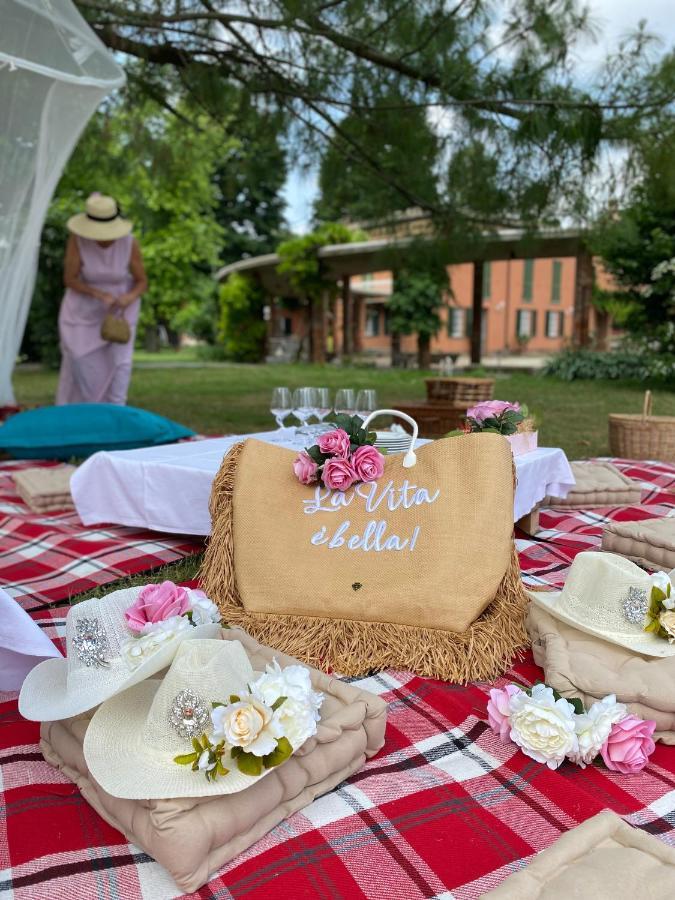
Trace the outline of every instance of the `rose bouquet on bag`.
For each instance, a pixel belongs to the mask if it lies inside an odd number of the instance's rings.
[[[294,474],[303,485],[318,483],[332,490],[345,491],[358,482],[374,482],[382,476],[384,469],[384,458],[380,450],[373,446],[376,436],[374,432],[367,432],[362,426],[362,418],[355,416],[339,415],[336,420],[338,427],[321,435],[316,444],[300,452],[293,463]]]
[[[582,767],[602,760],[608,769],[625,774],[633,774],[643,769],[655,747],[653,736],[656,724],[653,720],[644,721],[629,713],[625,705],[617,702],[614,694],[595,702],[587,711],[578,697],[568,701],[552,688],[542,683],[537,683],[529,690],[511,683],[502,689],[491,689],[487,708],[489,726],[503,743],[514,742],[527,756],[556,770],[566,758]]]

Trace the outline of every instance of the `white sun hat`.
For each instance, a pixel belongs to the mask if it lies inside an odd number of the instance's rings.
[[[131,232],[133,226],[131,222],[120,215],[119,206],[114,198],[98,193],[92,193],[85,203],[85,212],[74,215],[67,221],[67,229],[77,236],[100,241],[112,241],[125,236]]]
[[[86,731],[83,748],[86,763],[90,773],[103,789],[113,796],[125,799],[167,799],[232,794],[252,786],[270,770],[264,770],[260,776],[243,775],[227,754],[223,759],[227,774],[208,781],[203,771],[193,771],[191,766],[176,764],[174,757],[193,752],[192,738],[200,738],[211,726],[210,715],[213,703],[227,702],[230,695],[243,695],[255,674],[240,641],[200,640],[182,644],[165,678],[146,681],[104,703],[95,713]]]
[[[177,649],[183,641],[198,638],[216,638],[220,633],[220,623],[212,622],[193,626],[185,616],[175,616],[157,624],[150,633],[137,635],[129,628],[124,614],[136,601],[143,587],[136,587],[112,592],[106,596],[91,598],[70,608],[66,620],[66,658],[49,659],[35,667],[25,679],[19,696],[19,711],[24,718],[35,721],[54,721],[69,718],[95,708],[105,700],[156,674],[171,664]],[[200,595],[198,603],[205,602]],[[189,598],[195,593],[187,591]]]
[[[558,619],[582,631],[646,656],[666,657],[675,655],[675,644],[644,630],[643,626],[653,583],[650,575],[632,562],[619,555],[593,551],[578,553],[574,560],[562,591],[552,592],[526,591],[531,601]],[[670,575],[671,581],[675,578],[675,569]]]

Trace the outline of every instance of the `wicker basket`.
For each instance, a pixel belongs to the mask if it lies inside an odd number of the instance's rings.
[[[609,435],[610,451],[613,456],[630,459],[650,459],[665,462],[675,462],[675,417],[661,416],[652,416],[652,392],[646,390],[642,414],[609,414]]]
[[[397,409],[414,418],[418,424],[420,436],[433,439],[443,437],[449,432],[460,427],[464,420],[466,410],[464,404],[455,405],[447,403],[429,403],[422,402],[415,404],[397,405]]]
[[[480,402],[493,399],[495,379],[485,378],[458,378],[439,378],[425,379],[427,399],[432,402],[439,402],[457,404],[464,404],[465,408]]]

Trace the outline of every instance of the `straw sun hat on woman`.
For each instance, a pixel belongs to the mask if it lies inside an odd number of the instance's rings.
[[[119,206],[114,198],[97,193],[90,195],[86,202],[85,212],[74,215],[68,220],[67,225],[69,231],[80,237],[98,241],[112,241],[128,235],[132,229],[132,223],[120,215]]]

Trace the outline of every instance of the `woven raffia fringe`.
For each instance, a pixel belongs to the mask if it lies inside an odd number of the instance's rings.
[[[235,582],[232,494],[236,469],[243,444],[238,444],[227,455],[213,484],[210,502],[212,533],[200,572],[201,583],[208,596],[218,604],[227,623],[240,626],[262,643],[298,658],[313,666],[354,676],[389,667],[403,668],[422,675],[459,683],[494,679],[504,672],[515,655],[529,643],[523,620],[527,599],[522,585],[517,554],[514,545],[509,566],[492,603],[468,630],[460,633],[396,624],[268,613],[249,613],[244,608]]]

